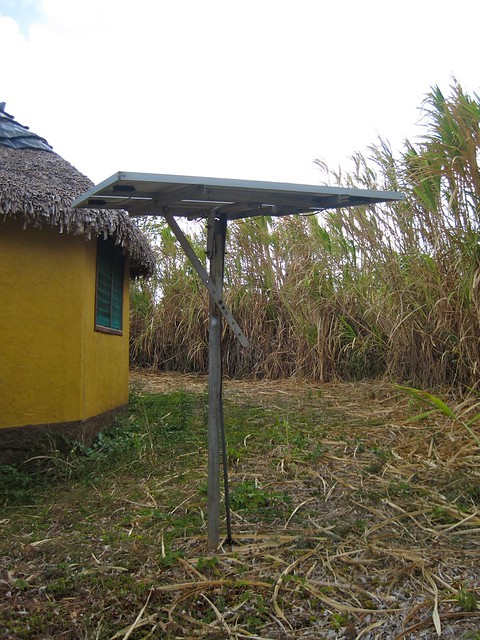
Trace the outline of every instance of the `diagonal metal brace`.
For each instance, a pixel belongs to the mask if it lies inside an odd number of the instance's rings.
[[[176,221],[173,215],[164,213],[164,216],[169,226],[185,252],[195,270],[205,285],[216,305],[242,346],[246,348],[250,347],[249,342],[223,299],[217,292],[215,287],[208,273],[198,258],[192,246]]]

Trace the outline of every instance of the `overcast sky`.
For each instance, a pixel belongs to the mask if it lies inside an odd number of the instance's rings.
[[[49,141],[57,152],[97,183],[119,170],[311,183],[323,180],[312,160],[319,157],[333,167],[346,166],[348,156],[374,142],[379,134],[398,148],[405,137],[413,139],[423,133],[419,125],[421,100],[435,83],[447,94],[454,75],[469,93],[480,92],[478,52],[479,0],[361,0],[0,0],[0,101],[7,101],[6,111]]]

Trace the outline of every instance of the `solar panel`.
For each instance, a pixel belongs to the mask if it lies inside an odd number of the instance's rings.
[[[326,209],[375,204],[390,201],[401,200],[403,196],[399,193],[325,186],[203,177],[142,173],[118,172],[75,200],[72,206],[89,208],[126,209],[132,216],[155,215],[173,215],[192,219],[207,218],[214,209],[218,216],[225,215],[228,220],[253,216],[266,215],[279,216],[300,213],[312,213]]]

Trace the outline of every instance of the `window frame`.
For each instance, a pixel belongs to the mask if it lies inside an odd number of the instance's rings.
[[[114,244],[110,238],[106,239],[99,237],[97,242],[96,259],[95,292],[94,323],[94,330],[98,332],[112,335],[123,336],[123,318],[125,291],[125,267],[126,263],[125,258],[118,247]],[[110,282],[109,299],[110,309],[109,326],[99,322],[99,304],[100,300],[99,289],[99,278],[101,271],[101,260],[107,257],[110,261]],[[115,289],[115,273],[120,276],[120,269],[122,274],[120,279],[121,285],[121,299],[120,322],[120,328],[111,326],[114,320],[113,306]],[[104,247],[109,247],[106,253]]]

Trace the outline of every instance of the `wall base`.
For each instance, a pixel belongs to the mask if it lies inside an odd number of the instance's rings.
[[[115,417],[125,412],[128,405],[124,405],[114,409],[84,420],[51,424],[26,425],[21,427],[5,428],[0,429],[0,464],[13,465],[23,464],[35,457],[52,455],[55,450],[67,454],[72,448],[72,442],[76,441],[87,445],[91,443],[96,435],[104,428],[110,425]],[[32,460],[32,464],[36,461]]]

